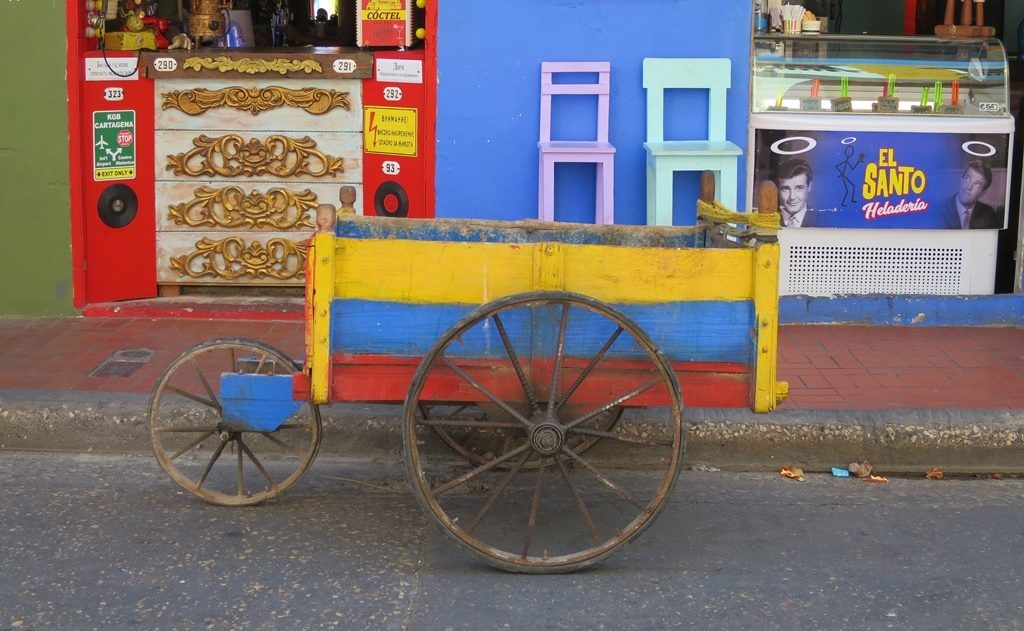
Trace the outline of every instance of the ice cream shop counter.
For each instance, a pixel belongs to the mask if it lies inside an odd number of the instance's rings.
[[[754,39],[748,191],[756,190],[760,183],[771,179],[778,186],[783,226],[780,237],[783,253],[780,277],[782,294],[989,294],[993,292],[999,231],[1006,228],[1014,125],[1010,112],[1006,53],[998,40],[813,35],[758,35]]]

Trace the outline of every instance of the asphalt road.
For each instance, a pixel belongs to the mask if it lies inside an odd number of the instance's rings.
[[[500,573],[455,547],[425,518],[406,489],[401,464],[322,459],[288,494],[260,508],[211,507],[180,492],[149,457],[46,455],[0,452],[0,629],[555,629],[562,628],[653,629],[671,627],[711,629],[1018,629],[1024,627],[1024,479],[967,479],[936,481],[894,479],[884,486],[820,475],[798,484],[771,473],[685,472],[665,513],[635,544],[595,568],[571,575],[529,576]]]

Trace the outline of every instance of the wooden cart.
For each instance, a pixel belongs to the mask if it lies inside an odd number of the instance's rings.
[[[502,569],[524,572],[563,572],[583,568],[615,553],[645,529],[665,505],[682,465],[686,434],[682,406],[743,407],[766,413],[785,395],[785,384],[776,382],[778,246],[772,242],[743,247],[704,225],[695,228],[601,227],[534,222],[430,221],[353,218],[311,238],[308,251],[306,359],[302,364],[264,344],[240,339],[213,340],[189,350],[170,365],[154,388],[150,414],[154,449],[161,466],[188,492],[219,505],[256,504],[280,494],[300,478],[316,456],[321,430],[319,405],[334,402],[401,403],[404,451],[411,488],[431,520],[458,543]]]

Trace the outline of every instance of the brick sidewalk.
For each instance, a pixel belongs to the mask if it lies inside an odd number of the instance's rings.
[[[783,409],[979,409],[1024,408],[1024,328],[877,327],[836,325],[788,325],[780,328],[780,360],[778,379],[790,381],[791,393]],[[127,317],[94,317],[90,318],[0,318],[0,389],[111,392],[148,394],[164,367],[180,352],[197,343],[217,337],[245,337],[266,342],[298,358],[302,356],[303,323],[296,321],[216,320]],[[143,348],[154,352],[150,359],[126,376],[97,377],[89,375],[115,352]]]

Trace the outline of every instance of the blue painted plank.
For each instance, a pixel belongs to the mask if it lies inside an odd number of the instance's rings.
[[[246,431],[267,432],[275,431],[291,417],[305,402],[293,400],[292,389],[292,377],[288,375],[264,375],[229,373],[223,373],[220,379],[220,396],[224,420],[230,427]]]
[[[664,303],[653,305],[613,305],[643,329],[671,360],[750,363],[753,351],[754,314],[752,302],[693,301]],[[422,357],[437,339],[455,323],[472,311],[472,307],[461,305],[428,305],[344,299],[332,303],[331,352]],[[549,307],[538,307],[533,310],[517,309],[502,315],[502,321],[519,355],[551,356],[554,348],[534,346],[545,340],[550,344],[556,336],[559,313]],[[614,324],[600,316],[581,309],[572,309],[565,343],[567,356],[592,357],[615,330]],[[454,356],[486,358],[507,357],[498,329],[490,322],[470,329],[449,351]],[[622,335],[609,352],[610,357],[639,357],[641,353],[630,336]]]

